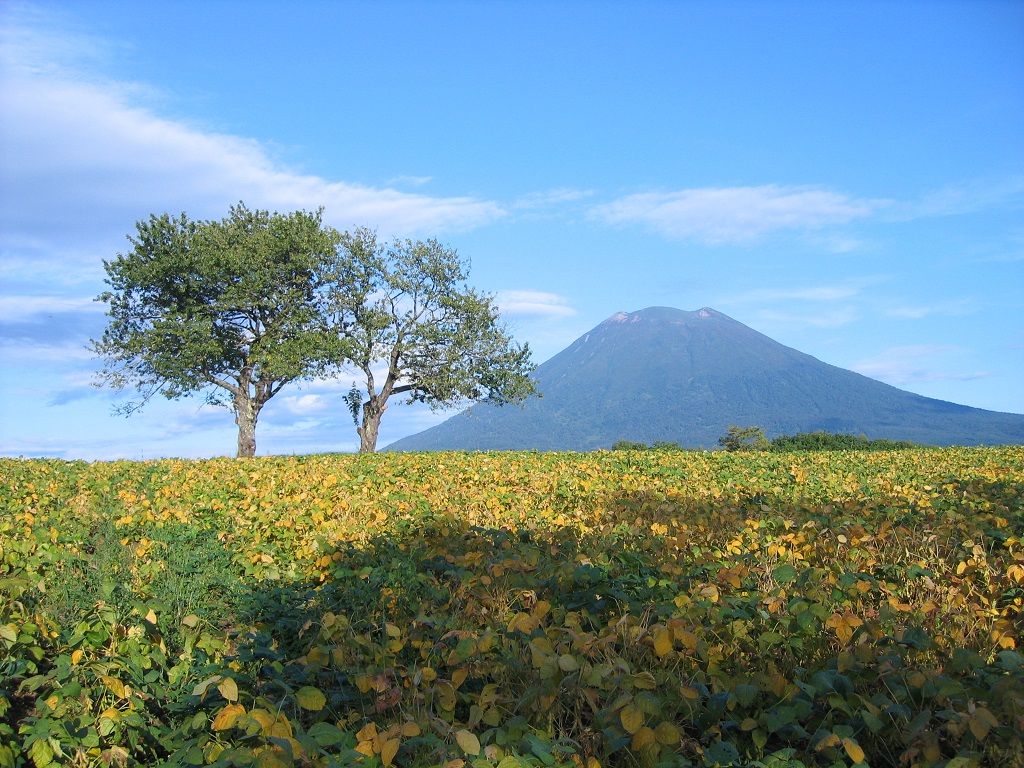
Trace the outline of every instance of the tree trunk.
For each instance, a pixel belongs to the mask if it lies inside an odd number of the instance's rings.
[[[240,398],[236,396],[235,401],[235,419],[238,429],[237,458],[255,457],[256,445],[255,430],[259,409],[250,398]]]
[[[360,437],[359,453],[373,453],[376,449],[381,418],[388,405],[379,403],[378,398],[375,397],[363,404],[363,413],[362,426],[356,429]]]

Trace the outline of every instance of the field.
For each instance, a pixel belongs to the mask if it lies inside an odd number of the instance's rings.
[[[1024,447],[779,454],[623,451],[588,454],[456,453],[97,463],[0,459],[0,766],[434,766],[461,767],[596,766],[1024,766]]]

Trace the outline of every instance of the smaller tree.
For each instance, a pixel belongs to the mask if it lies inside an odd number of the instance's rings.
[[[517,345],[501,322],[492,296],[478,292],[464,284],[469,269],[454,250],[435,241],[396,240],[389,245],[379,244],[373,230],[362,228],[342,235],[329,291],[334,327],[341,342],[335,362],[338,372],[357,371],[362,381],[361,391],[355,387],[343,398],[356,422],[361,452],[375,452],[381,419],[392,396],[406,395],[405,402],[422,402],[437,410],[469,402],[520,403],[537,391],[530,375],[533,369],[528,345]]]
[[[208,403],[231,408],[238,426],[237,456],[254,456],[256,420],[265,404],[290,382],[315,375],[337,351],[338,337],[328,332],[322,291],[324,271],[333,264],[339,232],[322,226],[320,213],[295,212],[287,215],[249,210],[241,203],[222,221],[198,222],[164,215],[137,222],[132,251],[104,264],[110,290],[97,297],[108,304],[109,323],[100,340],[91,342],[93,351],[105,360],[97,383],[139,390],[140,398],[119,408],[130,415],[157,393],[171,399],[204,392]]]
[[[771,444],[767,439],[762,428],[758,426],[739,427],[731,424],[727,429],[727,433],[718,439],[718,443],[727,451],[757,451],[768,450]]]

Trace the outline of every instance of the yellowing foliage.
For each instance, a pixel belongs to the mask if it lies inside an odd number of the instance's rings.
[[[16,757],[45,767],[58,759],[54,744],[84,764],[102,754],[141,763],[331,765],[535,766],[704,765],[792,753],[809,766],[866,762],[871,765],[1008,764],[1022,758],[1024,659],[1019,652],[1024,601],[1024,447],[855,453],[748,454],[685,452],[393,454],[106,463],[0,460],[0,660],[0,674],[33,691],[34,708],[15,723],[26,746]],[[84,607],[58,601],[99,574],[115,585]],[[0,743],[14,735],[3,731],[10,703],[0,691]],[[66,731],[43,729],[73,720],[81,724],[79,742]],[[216,588],[192,595],[200,575]]]

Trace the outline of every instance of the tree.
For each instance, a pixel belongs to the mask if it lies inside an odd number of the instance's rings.
[[[770,446],[762,428],[757,426],[742,427],[731,425],[727,428],[727,433],[718,439],[718,443],[727,451],[754,451],[767,450]]]
[[[338,353],[338,336],[328,331],[324,279],[335,260],[340,233],[321,225],[321,212],[296,212],[286,215],[250,210],[240,203],[221,221],[190,221],[183,212],[177,219],[165,214],[137,222],[132,251],[104,264],[110,289],[96,299],[108,303],[109,322],[100,341],[92,340],[92,350],[105,359],[97,383],[138,390],[141,398],[118,409],[131,415],[158,392],[169,399],[204,392],[207,402],[232,409],[238,428],[237,456],[255,456],[255,428],[261,408],[288,383],[315,375]]]
[[[373,230],[361,228],[342,234],[330,292],[334,326],[342,343],[337,372],[354,370],[362,381],[362,390],[352,389],[344,399],[357,423],[361,452],[375,451],[382,417],[391,396],[406,395],[405,402],[424,402],[435,410],[469,402],[520,403],[537,391],[530,375],[533,369],[528,345],[516,345],[501,321],[492,296],[478,292],[464,284],[469,270],[455,250],[434,241],[395,240],[389,245],[379,244]]]

